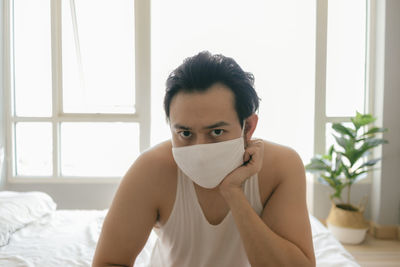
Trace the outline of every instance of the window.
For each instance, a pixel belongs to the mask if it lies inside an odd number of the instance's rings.
[[[369,97],[371,93],[368,82],[369,46],[370,2],[365,0],[348,1],[344,0],[318,1],[319,22],[317,24],[321,34],[317,35],[317,57],[316,78],[316,92],[315,111],[316,125],[314,130],[315,134],[315,142],[314,153],[325,153],[334,142],[332,135],[333,131],[331,127],[332,123],[341,123],[350,124],[350,117],[354,117],[357,111],[363,113],[372,113],[372,107],[369,103]]]
[[[252,72],[255,77],[255,87],[261,99],[258,125],[254,136],[294,147],[305,161],[313,154],[313,133],[314,121],[313,117],[315,62],[315,26],[316,0],[299,1],[295,0],[277,1],[263,1],[255,0],[237,1],[225,0],[215,1],[211,0],[195,1],[169,0],[171,1],[152,0],[152,128],[159,129],[152,132],[151,144],[155,144],[170,137],[170,130],[165,121],[162,103],[165,80],[169,73],[187,57],[203,50],[208,50],[213,53],[220,53],[234,58],[244,70]]]
[[[28,0],[8,0],[5,10],[9,23],[5,29],[9,45],[7,85],[8,89],[8,158],[12,159],[9,168],[10,181],[89,181],[100,177],[104,181],[121,177],[140,153],[149,146],[149,71],[143,61],[149,61],[149,41],[143,31],[148,31],[149,23],[149,7],[146,1],[78,0],[67,1],[51,0],[32,1]]]
[[[332,1],[297,1],[293,0],[279,1],[217,1],[207,0],[196,3],[178,0],[163,1],[153,0],[152,5],[152,113],[152,126],[158,129],[163,125],[162,131],[152,132],[152,145],[169,138],[169,130],[165,122],[162,107],[162,100],[165,78],[186,57],[206,49],[216,53],[221,53],[235,58],[244,69],[254,74],[256,89],[261,98],[258,124],[255,136],[293,147],[298,151],[304,162],[308,162],[314,153],[323,153],[330,139],[329,123],[350,121],[356,110],[363,112],[367,109],[366,103],[368,90],[366,80],[367,0],[348,1],[344,0]],[[194,10],[197,12],[180,12],[183,10]],[[317,53],[326,48],[328,53]],[[221,19],[221,10],[226,10]],[[163,40],[174,40],[174,42],[163,42]],[[320,136],[327,139],[320,142]],[[319,42],[327,36],[327,41]],[[317,12],[320,21],[316,21]],[[315,112],[317,119],[313,120]],[[203,20],[206,13],[207,19]]]
[[[345,1],[309,0],[264,1],[258,0],[235,1],[227,0],[214,1],[156,0],[149,1],[143,0],[98,1],[78,0],[65,1],[59,0],[5,0],[6,21],[11,22],[5,26],[7,65],[5,71],[8,109],[8,143],[6,151],[11,161],[8,175],[12,181],[41,180],[59,182],[72,181],[106,181],[108,177],[121,177],[140,152],[170,137],[170,131],[165,119],[162,103],[167,75],[187,57],[204,50],[233,57],[245,70],[254,73],[256,90],[261,98],[258,127],[255,136],[292,147],[298,152],[305,163],[316,153],[323,153],[329,142],[329,123],[345,122],[358,111],[369,111],[368,61],[368,35],[369,7],[366,0]],[[344,99],[353,100],[345,104]]]

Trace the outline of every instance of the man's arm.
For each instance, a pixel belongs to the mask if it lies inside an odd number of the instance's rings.
[[[149,166],[149,155],[144,154],[140,156],[128,171],[121,182],[108,213],[105,219],[96,249],[92,265],[93,267],[108,266],[132,266],[137,256],[144,246],[155,222],[157,218],[157,194],[152,177],[152,171],[154,167]]]
[[[285,148],[278,160],[283,161],[282,168],[278,168],[280,176],[280,183],[275,189],[265,206],[261,217],[258,216],[247,200],[241,188],[226,186],[221,192],[230,207],[233,216],[237,226],[249,260],[252,266],[315,266],[315,260],[311,232],[306,204],[305,175],[304,168],[301,160],[295,151],[290,149]],[[259,160],[257,154],[257,149],[250,148],[253,161]]]

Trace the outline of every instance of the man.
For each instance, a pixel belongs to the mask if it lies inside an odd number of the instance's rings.
[[[251,139],[257,124],[258,97],[253,87],[254,81],[252,75],[243,71],[233,59],[219,55],[212,55],[207,51],[187,59],[168,78],[164,105],[172,136],[171,140],[150,149],[140,156],[124,176],[105,220],[96,250],[93,266],[131,266],[142,249],[153,227],[159,237],[151,255],[151,266],[309,266],[315,266],[315,260],[305,194],[305,172],[301,159],[293,149],[267,141]]]

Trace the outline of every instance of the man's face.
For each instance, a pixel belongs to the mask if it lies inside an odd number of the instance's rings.
[[[235,102],[233,92],[223,84],[216,83],[204,92],[190,92],[192,93],[181,92],[177,93],[173,98],[170,105],[170,124],[172,136],[172,143],[174,147],[178,147],[191,145],[212,143],[230,140],[240,137],[242,131],[236,111],[234,106]]]

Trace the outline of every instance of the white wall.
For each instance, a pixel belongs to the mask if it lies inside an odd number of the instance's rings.
[[[379,116],[381,124],[390,130],[383,137],[389,141],[389,145],[384,145],[378,153],[382,156],[381,170],[375,173],[372,190],[372,220],[381,224],[400,224],[400,117],[400,51],[400,1],[396,0],[389,0],[385,1],[377,1],[377,19],[378,21],[377,34],[384,38],[377,38],[376,50],[378,56],[377,60],[376,79],[375,83],[378,93],[375,103],[375,111]]]
[[[58,204],[57,209],[104,209],[109,208],[114,195],[119,184],[11,184],[13,185],[8,184],[5,188],[6,190],[19,191],[42,191],[48,193],[54,200]]]

